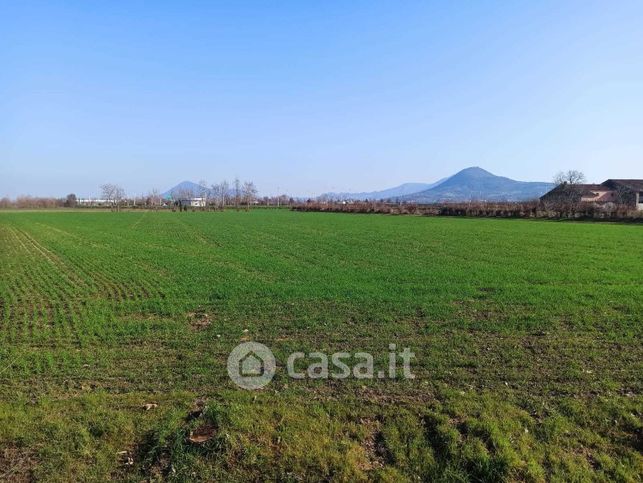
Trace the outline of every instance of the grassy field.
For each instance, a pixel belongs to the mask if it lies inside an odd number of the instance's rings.
[[[0,220],[0,480],[227,480],[447,480],[606,480],[639,481],[643,470],[643,397],[643,226],[515,220],[373,216],[257,210],[249,212],[201,213],[4,212]],[[230,349],[245,339],[266,343],[282,363],[292,351],[365,351],[385,357],[375,361],[382,368],[391,342],[417,353],[412,365],[415,380],[292,380],[280,369],[271,384],[261,391],[240,390],[228,378],[225,365]],[[190,431],[205,432],[212,438],[198,445],[189,441]]]

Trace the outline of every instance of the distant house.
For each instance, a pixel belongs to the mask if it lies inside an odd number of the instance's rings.
[[[205,207],[207,202],[206,198],[198,197],[193,198],[181,198],[175,201],[175,204],[180,207]]]
[[[111,204],[110,200],[103,199],[87,198],[80,198],[76,200],[77,205],[84,206],[92,206],[96,207],[103,206],[107,206]]]
[[[600,184],[563,184],[559,185],[542,196],[540,200],[544,202],[587,203],[596,203],[600,204],[611,203],[626,205],[639,210],[643,210],[643,180],[609,179]]]
[[[629,179],[608,179],[602,184],[608,187],[614,191],[616,200],[620,203],[630,206],[635,207],[639,210],[643,210],[643,180]]]

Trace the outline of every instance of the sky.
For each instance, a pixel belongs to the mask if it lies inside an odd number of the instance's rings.
[[[35,195],[98,195],[100,183],[119,183],[131,196],[169,188],[183,180],[215,182],[237,178],[254,181],[261,194],[317,195],[327,191],[371,191],[409,182],[432,182],[470,166],[480,166],[496,174],[527,181],[550,181],[559,170],[580,169],[592,183],[609,178],[643,178],[643,1],[390,1],[229,1],[18,1],[0,0],[0,196]]]

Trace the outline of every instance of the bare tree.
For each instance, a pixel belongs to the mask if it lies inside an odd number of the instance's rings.
[[[115,198],[116,207],[117,211],[120,211],[121,204],[125,198],[126,196],[125,191],[122,187],[118,186],[116,188],[115,195],[114,200]]]
[[[73,208],[76,207],[77,203],[77,198],[75,194],[71,193],[66,196],[65,203],[64,202],[65,207]]]
[[[221,185],[219,184],[212,184],[210,188],[210,190],[213,200],[215,208],[215,209],[219,209],[221,206]]]
[[[179,211],[188,211],[188,206],[192,203],[189,201],[195,197],[195,193],[193,189],[189,188],[181,188],[173,193],[174,202],[178,207]]]
[[[198,187],[199,193],[199,197],[203,198],[204,204],[207,208],[209,191],[207,181],[202,179],[198,182],[199,188]]]
[[[174,193],[172,194],[176,196],[176,199],[180,200],[187,199],[191,199],[195,197],[195,192],[190,188],[181,188]]]
[[[220,190],[221,202],[222,208],[226,208],[225,207],[229,202],[230,184],[226,181],[228,180],[223,180],[220,184]]]
[[[560,185],[567,184],[572,185],[585,183],[586,179],[585,175],[581,171],[575,170],[569,170],[565,172],[561,171],[555,176],[553,180],[556,185]]]
[[[225,180],[218,184],[213,184],[211,187],[211,195],[214,201],[215,207],[218,209],[224,209],[227,203],[229,190],[229,183]]]
[[[109,183],[107,183],[100,186],[101,192],[101,197],[105,200],[110,203],[112,202],[114,196],[114,192],[116,188],[116,185]]]
[[[635,194],[622,185],[618,185],[614,191],[613,196],[614,203],[621,206],[631,204],[636,204]]]
[[[253,182],[244,182],[242,189],[244,202],[246,203],[246,210],[249,210],[250,204],[254,202],[256,198],[257,194],[257,190]]]
[[[586,177],[581,171],[575,170],[569,170],[565,172],[561,171],[555,176],[553,180],[557,187],[553,192],[552,199],[557,205],[557,209],[573,212],[581,203],[583,192],[582,188],[578,186],[586,181]]]
[[[114,184],[109,183],[101,185],[102,198],[106,200],[116,211],[119,211],[122,201],[125,197],[125,192],[123,188]]]
[[[238,212],[240,206],[242,191],[241,183],[238,177],[236,177],[234,181],[233,189],[234,191],[234,198],[235,208]]]
[[[161,195],[159,191],[159,190],[154,188],[148,193],[147,198],[148,205],[154,207],[156,210],[160,205],[161,207],[162,199]]]

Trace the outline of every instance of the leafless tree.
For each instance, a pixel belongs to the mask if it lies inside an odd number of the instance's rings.
[[[224,209],[228,203],[230,188],[228,182],[224,180],[220,183],[211,185],[211,193],[214,200],[214,203],[217,209]]]
[[[199,188],[199,195],[203,200],[206,207],[207,207],[208,203],[209,188],[208,187],[207,181],[202,179],[198,182]]]
[[[117,185],[117,189],[116,189],[114,198],[116,203],[117,211],[120,211],[120,208],[123,201],[126,197],[125,191],[122,187],[118,186]]]
[[[64,206],[64,199],[59,199],[48,197],[35,197],[27,195],[23,195],[17,197],[15,201],[15,208],[53,208],[60,207]]]
[[[236,177],[234,181],[233,189],[234,191],[234,198],[235,208],[238,212],[240,204],[242,192],[242,188],[241,183],[238,177]]]
[[[117,211],[119,211],[122,202],[125,197],[125,192],[123,188],[114,184],[109,183],[101,185],[102,198],[106,200]]]
[[[559,204],[558,208],[562,210],[571,211],[575,210],[581,202],[582,196],[582,191],[577,185],[582,184],[586,181],[586,177],[581,171],[575,170],[569,170],[565,172],[561,171],[554,177],[553,181],[557,185],[555,201]]]
[[[150,190],[150,191],[147,196],[147,204],[150,206],[154,207],[156,210],[162,203],[162,198],[160,193],[159,190],[154,188],[155,189]]]
[[[195,197],[195,194],[193,190],[189,188],[184,188],[176,191],[176,192],[172,194],[175,195],[176,199],[190,199]]]
[[[229,183],[225,180],[218,184],[213,184],[211,187],[211,194],[214,200],[214,203],[217,209],[224,209],[227,203],[228,199],[229,189]]]
[[[190,204],[190,202],[185,203],[185,200],[190,200],[195,197],[195,193],[193,189],[189,188],[182,188],[172,193],[175,204],[179,206],[178,207],[179,211],[187,211]]]
[[[220,184],[220,188],[221,204],[224,209],[229,202],[229,200],[230,186],[227,180],[223,180]]]
[[[219,184],[212,184],[210,188],[210,191],[212,196],[215,209],[220,209],[221,207],[221,185]]]
[[[69,207],[72,208],[76,207],[77,203],[77,198],[75,194],[71,193],[66,196],[65,203],[65,207]]]
[[[257,190],[253,182],[244,182],[242,189],[243,199],[246,205],[246,210],[249,210],[250,204],[254,202],[256,198],[257,194]]]
[[[615,205],[620,205],[622,206],[630,204],[635,204],[636,202],[635,195],[625,187],[619,185],[614,190],[613,197]]]
[[[553,180],[556,185],[560,185],[567,184],[572,185],[585,183],[586,179],[585,175],[581,171],[575,170],[569,170],[565,172],[561,171],[555,176]]]
[[[282,194],[277,196],[270,199],[270,204],[274,203],[277,207],[288,205],[290,204],[290,200],[291,200],[286,194]]]
[[[100,186],[101,192],[101,197],[105,200],[111,203],[114,197],[114,193],[116,189],[116,185],[109,183]]]

